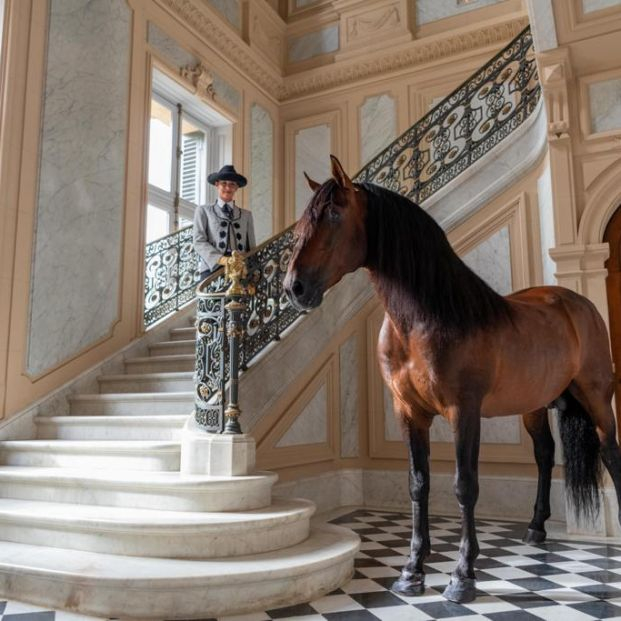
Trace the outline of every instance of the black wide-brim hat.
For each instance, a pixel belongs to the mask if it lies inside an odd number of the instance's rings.
[[[233,165],[224,165],[219,171],[208,175],[208,181],[212,186],[218,181],[232,181],[238,184],[240,188],[245,186],[247,183],[247,179],[243,176],[237,173]]]

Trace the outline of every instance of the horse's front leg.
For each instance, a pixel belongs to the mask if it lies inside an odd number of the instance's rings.
[[[404,595],[418,595],[424,593],[424,562],[430,552],[429,523],[428,515],[429,479],[429,430],[430,420],[426,416],[414,419],[405,419],[400,416],[403,434],[409,449],[409,486],[412,505],[412,528],[411,551],[407,564],[403,568],[399,579],[393,583],[391,590]]]
[[[460,508],[462,521],[462,529],[458,563],[443,594],[448,600],[460,603],[466,603],[475,599],[476,593],[474,564],[479,552],[479,548],[476,535],[474,510],[479,495],[478,474],[478,462],[480,439],[480,411],[478,407],[455,409],[449,413],[455,431],[456,465],[455,491]]]

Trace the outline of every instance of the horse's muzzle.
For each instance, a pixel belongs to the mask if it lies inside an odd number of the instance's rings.
[[[298,278],[292,276],[288,274],[283,284],[286,295],[294,307],[298,310],[308,310],[316,307],[321,304],[323,297],[323,288],[312,282],[308,279]]]

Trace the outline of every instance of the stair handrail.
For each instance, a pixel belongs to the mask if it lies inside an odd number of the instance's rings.
[[[514,40],[361,169],[354,177],[355,182],[373,182],[403,194],[416,202],[423,202],[488,152],[527,120],[535,110],[541,96],[531,32],[528,26]],[[245,307],[239,317],[231,320],[237,327],[230,328],[231,318],[227,308],[227,282],[222,271],[218,271],[198,285],[197,338],[195,381],[195,417],[198,424],[208,431],[221,432],[225,429],[225,387],[230,378],[231,367],[244,369],[251,360],[299,317],[300,313],[293,308],[283,293],[282,280],[292,253],[294,238],[292,225],[246,255],[246,291],[236,299]],[[233,346],[229,343],[232,330],[240,338],[238,360],[231,362],[229,352]]]

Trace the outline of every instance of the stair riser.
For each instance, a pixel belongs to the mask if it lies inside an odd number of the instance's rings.
[[[166,360],[158,360],[154,357],[153,360],[138,362],[133,362],[129,361],[125,362],[125,368],[127,373],[136,373],[183,372],[194,371],[195,363],[195,359],[174,361]]]
[[[126,424],[120,425],[109,424],[101,425],[85,422],[84,424],[66,423],[38,423],[37,428],[37,439],[82,440],[176,440],[180,438],[183,422],[177,426],[167,425],[163,426],[147,425],[130,425]]]
[[[198,490],[194,488],[190,490],[175,488],[165,488],[134,486],[115,486],[113,482],[104,485],[89,480],[88,487],[80,487],[79,483],[69,481],[66,485],[56,481],[24,481],[7,479],[0,480],[0,497],[55,502],[123,507],[143,509],[156,509],[170,511],[182,511],[213,512],[251,510],[268,506],[271,501],[271,484],[256,485],[252,488],[239,486],[222,489],[218,486],[206,486]]]
[[[139,583],[118,581],[111,580],[78,584],[60,574],[38,574],[28,568],[17,568],[5,565],[0,567],[0,595],[7,599],[26,601],[48,608],[75,611],[88,615],[129,619],[203,619],[277,608],[315,600],[347,582],[353,574],[353,554],[317,570],[300,575],[296,571],[289,576],[270,579],[269,570],[261,577],[240,584],[236,579],[213,587],[208,580],[177,581],[173,584],[166,578],[144,580]]]
[[[238,530],[227,532],[225,525],[220,531],[195,529],[175,532],[173,528],[157,532],[148,532],[132,528],[125,532],[115,532],[108,529],[82,530],[71,524],[57,525],[24,524],[0,517],[0,526],[3,541],[118,555],[165,558],[210,559],[262,553],[280,549],[300,543],[308,537],[309,527],[308,519],[286,524],[276,524],[270,529],[242,531]]]
[[[190,327],[186,328],[182,328],[174,329],[170,331],[170,338],[172,341],[185,340],[195,339],[197,333],[195,327]]]
[[[72,416],[139,416],[162,415],[190,415],[193,410],[193,402],[191,398],[187,398],[179,401],[159,401],[155,399],[147,401],[80,401],[72,402],[70,411]]]
[[[171,378],[163,379],[150,379],[142,381],[134,379],[126,379],[120,378],[117,380],[100,380],[100,393],[124,393],[157,392],[182,392],[192,391],[194,387],[192,379],[175,379]]]
[[[173,342],[162,344],[152,345],[149,349],[150,355],[156,356],[159,355],[191,355],[195,353],[195,342],[193,341],[190,343],[179,342],[178,344]]]
[[[126,455],[122,454],[84,454],[72,452],[46,452],[21,450],[17,451],[4,451],[0,453],[0,465],[32,467],[81,468],[88,469],[124,470],[154,471],[178,471],[180,467],[180,450],[149,454]]]

